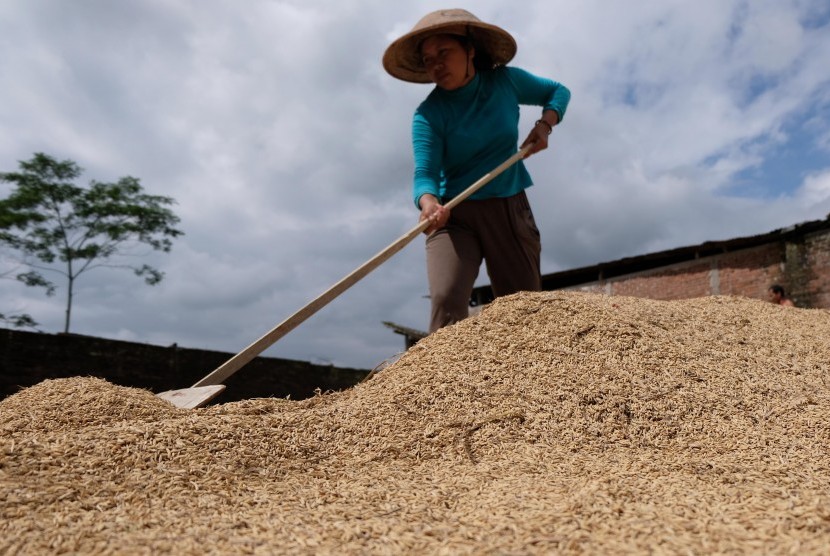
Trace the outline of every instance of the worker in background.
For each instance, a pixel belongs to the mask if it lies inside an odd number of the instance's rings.
[[[768,290],[769,297],[771,302],[780,305],[794,307],[794,302],[786,296],[784,288],[777,284],[773,284]]]

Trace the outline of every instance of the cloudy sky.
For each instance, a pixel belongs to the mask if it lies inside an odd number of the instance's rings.
[[[14,171],[36,152],[74,161],[86,170],[78,184],[137,176],[148,193],[173,196],[184,234],[168,256],[150,253],[141,258],[166,272],[164,282],[152,288],[128,272],[100,269],[79,279],[73,314],[72,332],[139,342],[238,352],[416,225],[417,214],[410,200],[412,158],[409,139],[412,112],[431,87],[395,81],[379,63],[385,47],[431,9],[462,7],[512,32],[520,47],[513,64],[564,83],[573,93],[567,116],[552,137],[550,149],[526,161],[536,185],[528,191],[543,238],[543,274],[704,242],[758,234],[830,214],[830,4],[825,0],[644,0],[636,3],[611,0],[486,0],[448,5],[433,1],[345,0],[148,0],[125,2],[106,0],[3,0],[0,9],[0,171]],[[425,330],[429,309],[421,237],[265,352],[269,356],[368,369],[403,350],[403,338],[382,325],[383,320]],[[29,313],[46,333],[62,331],[65,286],[53,298],[5,278],[0,281],[0,313]],[[520,136],[525,136],[540,110],[523,108]],[[0,198],[12,192],[10,184],[0,184]],[[0,273],[13,263],[5,255]],[[483,269],[478,284],[488,283]]]

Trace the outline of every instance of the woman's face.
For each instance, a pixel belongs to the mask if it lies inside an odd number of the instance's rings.
[[[450,35],[435,35],[423,40],[420,50],[423,64],[429,78],[439,87],[446,90],[455,90],[465,85],[475,76],[475,70],[472,61],[474,54],[474,48],[465,48],[457,39]]]

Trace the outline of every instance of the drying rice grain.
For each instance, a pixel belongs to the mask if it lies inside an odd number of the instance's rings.
[[[182,411],[146,392],[87,378],[47,381],[0,402],[0,552],[25,553],[293,553],[336,554],[399,553],[824,553],[830,542],[830,390],[826,380],[830,358],[830,312],[785,308],[756,300],[722,297],[666,302],[568,292],[550,292],[502,297],[478,315],[424,339],[392,365],[352,389],[300,401],[261,399]]]

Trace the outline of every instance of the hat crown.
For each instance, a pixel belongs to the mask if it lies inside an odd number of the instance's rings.
[[[457,23],[461,24],[473,22],[480,24],[481,20],[471,13],[463,9],[445,9],[432,12],[421,18],[413,27],[412,32],[415,32],[438,25]]]

